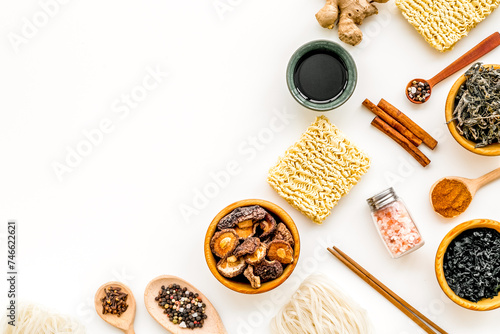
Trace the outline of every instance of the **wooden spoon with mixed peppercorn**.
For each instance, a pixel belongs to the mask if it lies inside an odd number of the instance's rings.
[[[500,36],[499,32],[495,32],[470,50],[432,78],[428,80],[420,79],[413,79],[407,84],[405,92],[408,100],[416,104],[421,104],[426,102],[430,98],[433,86],[455,73],[469,64],[483,56],[497,47],[500,46]]]
[[[228,334],[217,311],[207,298],[195,287],[186,281],[176,276],[164,275],[152,280],[147,286],[145,290],[144,297],[145,306],[152,317],[163,327],[173,334],[182,334],[193,331],[197,333],[212,334]],[[193,318],[193,313],[197,316]]]
[[[124,284],[117,282],[108,282],[100,287],[96,293],[95,298],[95,307],[97,312],[102,319],[111,325],[121,330],[127,334],[135,334],[133,326],[136,310],[136,303],[131,290]]]

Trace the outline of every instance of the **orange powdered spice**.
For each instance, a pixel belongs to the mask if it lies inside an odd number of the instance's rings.
[[[443,216],[449,218],[454,217],[464,212],[470,204],[472,197],[470,192],[465,184],[457,180],[449,179],[442,179],[434,188],[431,195],[434,210]]]

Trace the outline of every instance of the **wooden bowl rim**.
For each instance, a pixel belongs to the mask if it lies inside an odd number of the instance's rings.
[[[248,199],[235,202],[227,206],[218,213],[214,218],[207,229],[204,246],[204,251],[207,264],[210,270],[216,279],[225,286],[230,289],[237,292],[247,294],[257,294],[269,291],[281,285],[291,274],[295,268],[299,258],[300,250],[300,239],[298,230],[293,220],[287,212],[277,205],[269,201],[258,199]],[[219,220],[237,207],[248,206],[250,205],[259,205],[279,217],[281,221],[288,227],[294,239],[294,262],[288,265],[284,270],[283,274],[278,278],[272,281],[263,283],[260,288],[256,289],[252,288],[250,283],[237,282],[230,279],[226,278],[219,273],[216,267],[216,260],[210,249],[210,241],[216,230]]]
[[[471,152],[481,155],[488,156],[495,156],[500,155],[500,143],[491,144],[485,147],[479,148],[475,148],[475,143],[471,141],[466,139],[458,133],[456,127],[455,122],[450,122],[454,108],[455,98],[461,85],[466,81],[465,75],[461,75],[456,81],[451,88],[446,101],[445,108],[445,117],[447,124],[447,126],[454,139],[463,147]],[[485,64],[482,66],[492,66],[496,69],[500,69],[500,65],[496,64]]]
[[[450,287],[449,287],[444,275],[443,262],[444,255],[449,245],[458,235],[467,230],[478,228],[491,228],[500,232],[500,222],[489,219],[475,219],[473,220],[467,221],[458,225],[448,232],[440,244],[436,253],[435,266],[436,277],[443,292],[454,302],[458,305],[471,310],[482,311],[492,310],[500,307],[500,294],[493,298],[480,300],[479,302],[475,303],[462,298],[456,295]]]

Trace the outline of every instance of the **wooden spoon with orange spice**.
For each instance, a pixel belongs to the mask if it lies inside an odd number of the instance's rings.
[[[434,211],[443,217],[448,218],[452,218],[457,216],[464,212],[468,207],[478,189],[500,177],[500,168],[498,168],[476,179],[469,179],[461,177],[446,177],[439,180],[431,187],[430,194],[430,200]]]

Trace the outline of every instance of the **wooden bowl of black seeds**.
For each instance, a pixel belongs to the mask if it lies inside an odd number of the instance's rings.
[[[463,75],[455,82],[450,91],[446,101],[445,110],[445,116],[449,131],[457,142],[463,147],[471,152],[481,155],[490,156],[496,156],[500,155],[500,65],[483,65],[476,63]]]
[[[437,279],[442,290],[452,301],[461,306],[470,310],[481,311],[491,310],[500,307],[500,223],[496,221],[487,219],[476,219],[461,224],[452,229],[444,238],[438,248],[435,263],[435,268]]]
[[[249,199],[236,202],[224,208],[214,217],[207,230],[205,240],[204,251],[207,264],[214,277],[227,288],[240,293],[249,294],[257,294],[269,291],[282,284],[292,273],[298,261],[300,250],[300,242],[298,230],[291,217],[281,208],[275,204],[264,200],[256,199]]]

